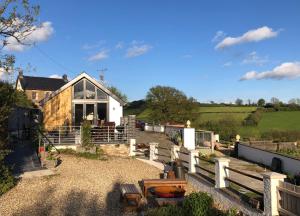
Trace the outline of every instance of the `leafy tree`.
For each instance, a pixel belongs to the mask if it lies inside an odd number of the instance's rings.
[[[21,44],[26,45],[25,41],[28,36],[35,30],[35,26],[36,18],[39,12],[39,6],[31,6],[28,0],[5,0],[0,2],[0,42],[1,40],[0,49],[0,69],[7,73],[12,73],[13,69],[13,65],[15,62],[15,58],[13,55],[3,54],[2,51],[6,47],[11,43],[17,43]]]
[[[274,97],[272,97],[271,100],[270,100],[273,105],[275,105],[280,104],[280,100],[278,98]]]
[[[128,100],[128,99],[126,95],[127,94],[122,93],[120,90],[113,86],[110,86],[109,89],[110,91],[125,102],[129,101]]]
[[[157,85],[159,86],[152,87],[147,94],[146,99],[148,105],[151,110],[151,118],[155,121],[164,123],[171,122],[184,123],[188,120],[192,120],[195,118],[193,112],[198,106],[198,105],[195,99],[191,97],[189,99],[183,92],[171,87],[165,86],[161,86]]]
[[[300,99],[298,98],[294,98],[292,99],[291,99],[287,102],[290,104],[300,105]]]
[[[239,106],[243,105],[243,100],[239,98],[237,98],[235,102],[235,104]]]
[[[263,107],[265,104],[266,103],[264,99],[262,98],[258,100],[257,104],[259,107]]]

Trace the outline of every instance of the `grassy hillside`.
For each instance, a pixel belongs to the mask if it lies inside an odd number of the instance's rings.
[[[202,125],[206,122],[210,121],[217,122],[224,119],[232,119],[236,121],[241,124],[238,129],[238,133],[243,137],[259,137],[262,133],[273,130],[283,130],[281,131],[292,130],[292,131],[299,130],[300,132],[300,111],[288,111],[270,112],[266,112],[262,114],[262,118],[257,127],[249,127],[242,126],[243,120],[252,112],[256,110],[256,107],[250,107],[244,106],[240,107],[232,106],[219,106],[199,106],[198,110],[195,112],[196,120],[192,122],[194,126]],[[137,119],[146,121],[151,122],[150,115],[150,110],[146,106],[145,102],[135,102],[134,106],[130,106],[125,109],[124,114],[133,114],[137,115]]]

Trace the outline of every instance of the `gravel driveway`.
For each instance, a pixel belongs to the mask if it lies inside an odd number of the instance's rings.
[[[122,183],[135,183],[138,187],[138,181],[144,178],[158,178],[160,171],[156,168],[135,159],[117,158],[110,158],[106,161],[90,160],[82,158],[77,158],[72,156],[62,155],[62,164],[55,169],[55,175],[51,176],[31,179],[24,179],[19,182],[18,185],[7,193],[0,197],[0,215],[59,215],[122,215],[120,211],[119,194],[118,184]]]

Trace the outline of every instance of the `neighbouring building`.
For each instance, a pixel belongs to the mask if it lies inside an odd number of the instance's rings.
[[[44,124],[46,129],[52,129],[58,126],[68,126],[66,125],[79,126],[82,122],[84,118],[89,121],[94,125],[100,125],[100,122],[110,122],[115,124],[113,125],[119,125],[123,116],[123,105],[125,105],[124,101],[112,93],[103,83],[98,81],[84,72],[75,78],[61,86],[56,90],[52,92],[39,102],[43,111]]]
[[[67,75],[63,75],[63,77],[61,78],[36,77],[34,76],[24,76],[22,71],[20,71],[16,82],[16,89],[19,90],[24,91],[27,96],[35,105],[39,106],[39,101],[40,101],[51,94],[53,92],[57,90],[67,83],[68,82]]]

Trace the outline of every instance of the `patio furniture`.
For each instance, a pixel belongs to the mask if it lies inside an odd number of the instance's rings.
[[[153,188],[153,193],[157,196],[155,197],[162,198],[177,198],[184,197],[185,191],[186,193],[185,189],[174,186],[158,186]]]
[[[120,187],[120,193],[121,191],[120,200],[121,201],[125,204],[125,208],[127,209],[131,208],[136,209],[140,206],[140,203],[142,196],[135,185],[133,184],[121,184]]]
[[[180,179],[143,179],[142,182],[142,186],[143,194],[146,198],[148,195],[148,189],[152,187],[165,186],[174,186],[185,189],[187,184],[187,181]]]

